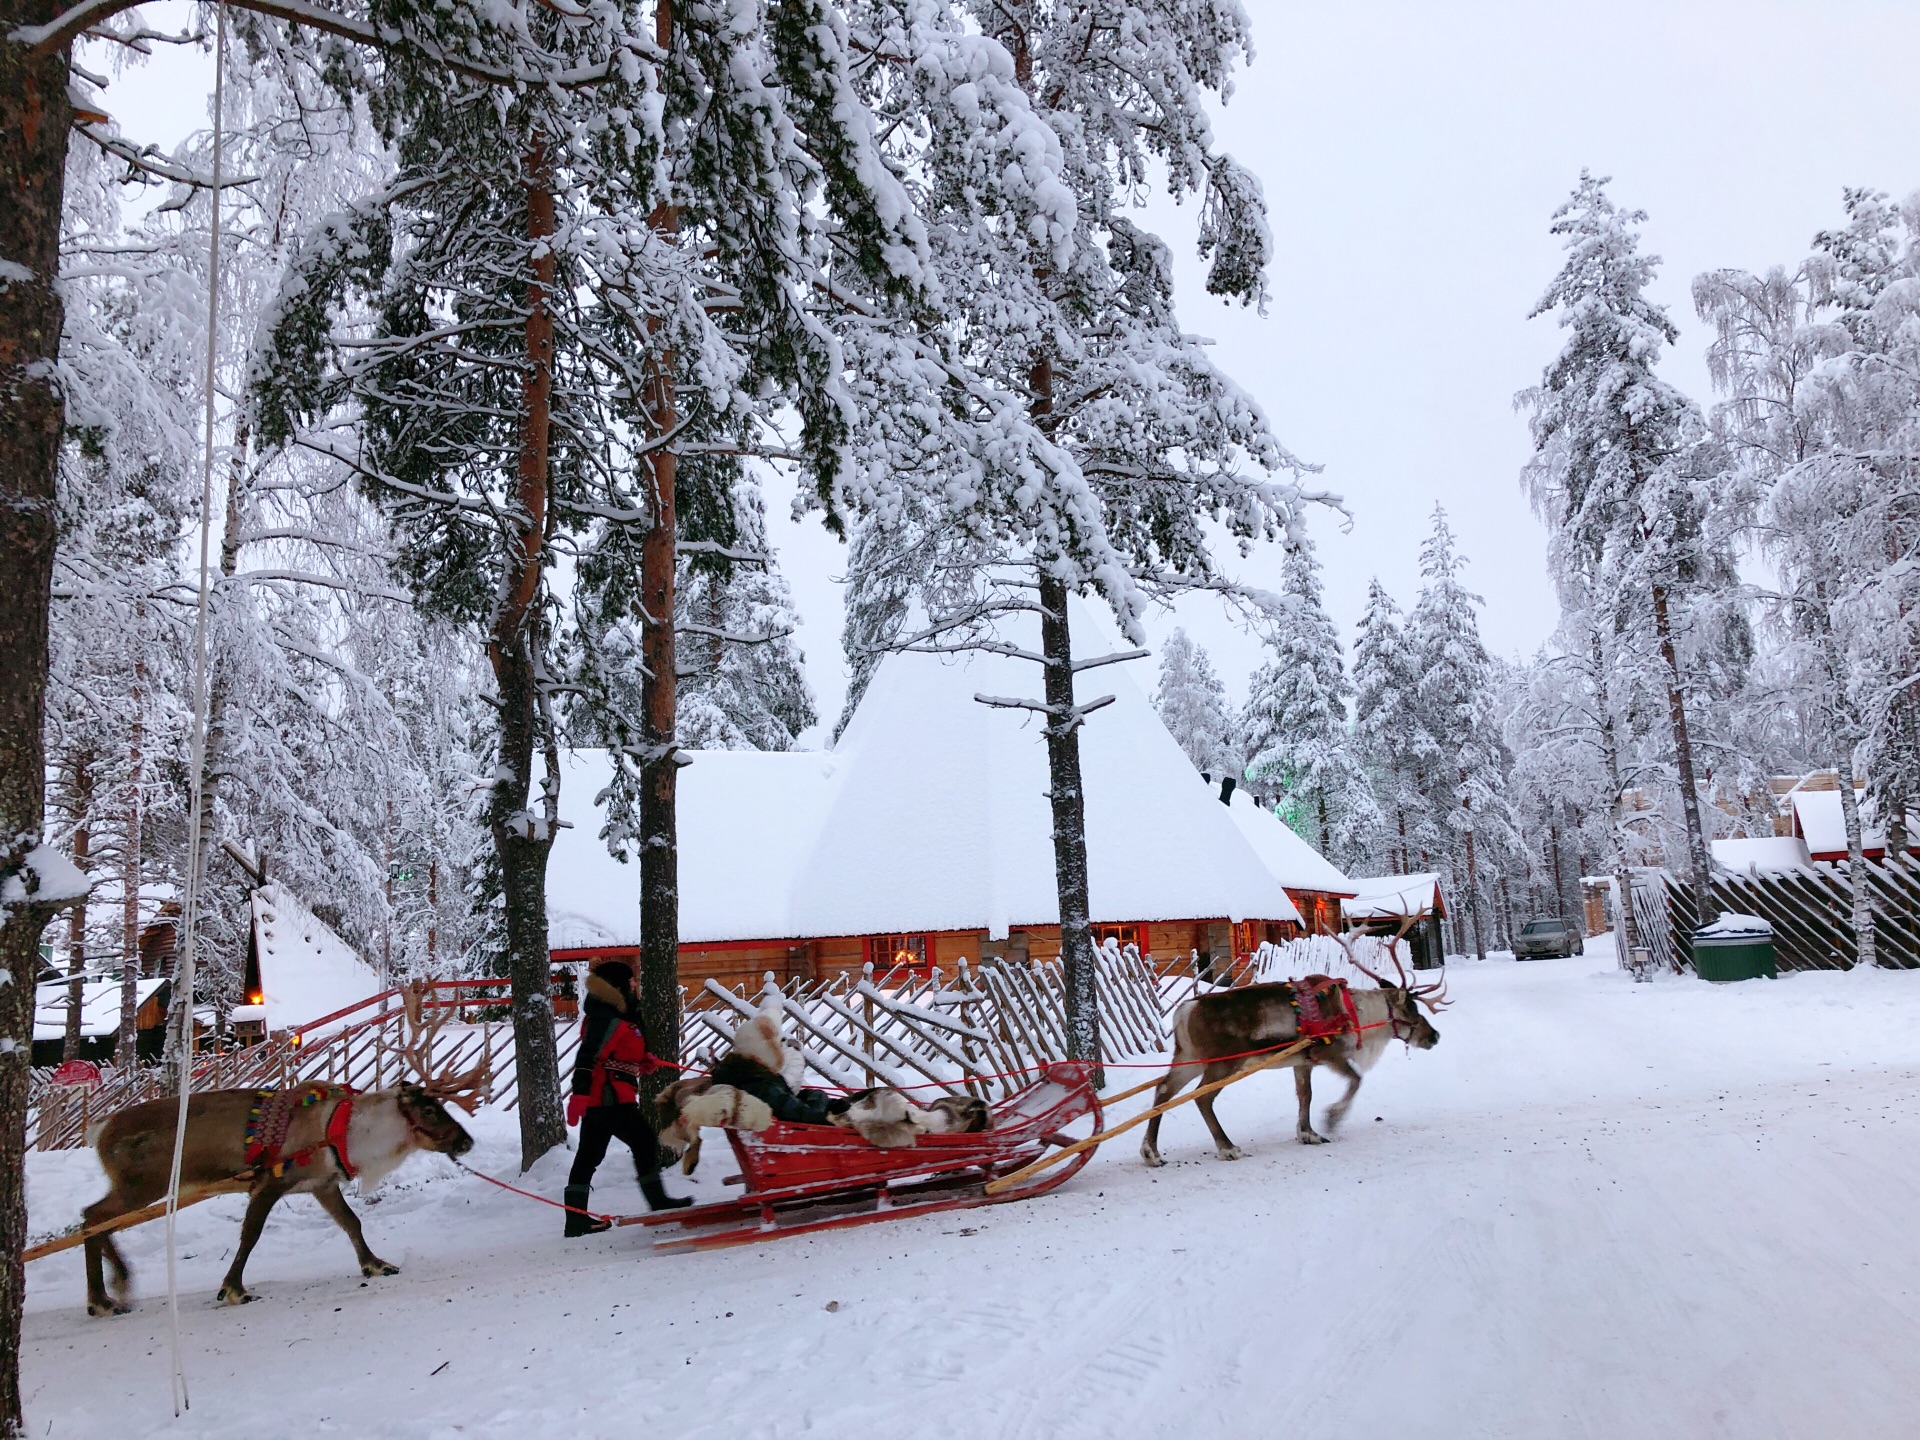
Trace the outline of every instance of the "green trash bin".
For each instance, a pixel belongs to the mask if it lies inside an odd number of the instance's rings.
[[[1694,931],[1692,944],[1694,969],[1701,978],[1717,983],[1759,978],[1775,978],[1777,974],[1771,926],[1759,917],[1729,914],[1721,916],[1714,924]]]

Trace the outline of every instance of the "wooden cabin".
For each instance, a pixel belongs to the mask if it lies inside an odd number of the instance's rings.
[[[1414,969],[1437,969],[1445,964],[1444,923],[1447,915],[1439,872],[1427,872],[1408,875],[1356,878],[1351,882],[1357,892],[1342,903],[1344,928],[1358,933],[1388,936],[1404,933]]]
[[[680,973],[683,984],[757,985],[761,976],[822,979],[872,963],[880,970],[1043,959],[1058,955],[1058,917],[1044,741],[1035,716],[978,704],[975,694],[1025,695],[1038,685],[1032,666],[1001,657],[903,654],[885,660],[833,752],[693,752],[679,776]],[[1269,814],[1241,819],[1204,784],[1123,664],[1088,672],[1088,696],[1115,695],[1081,730],[1091,910],[1097,938],[1135,944],[1151,957],[1225,960],[1326,922],[1320,898],[1343,878],[1329,865],[1300,891],[1313,898],[1317,919],[1309,922],[1245,832],[1249,823],[1276,849],[1304,845]],[[593,800],[611,776],[605,754],[581,750],[567,758],[559,805],[565,822],[548,864],[550,948],[556,961],[635,956],[639,943],[638,868],[608,856]]]

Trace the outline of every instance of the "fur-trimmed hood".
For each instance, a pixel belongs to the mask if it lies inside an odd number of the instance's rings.
[[[586,980],[584,1006],[590,1008],[596,1005],[609,1009],[620,1018],[627,1018],[629,1006],[629,997],[603,978],[591,973]]]

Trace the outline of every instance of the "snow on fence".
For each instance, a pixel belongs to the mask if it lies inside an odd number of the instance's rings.
[[[1814,862],[1806,868],[1751,874],[1714,873],[1710,885],[1711,898],[1720,911],[1755,915],[1767,920],[1773,928],[1776,963],[1781,969],[1833,969],[1850,967],[1858,951],[1852,917],[1852,884],[1846,862]],[[1899,968],[1920,968],[1920,862],[1911,856],[1890,856],[1861,862],[1867,879],[1879,964]],[[1691,890],[1662,869],[1636,870],[1633,887],[1636,925],[1642,942],[1662,964],[1691,963],[1691,935],[1699,920]]]
[[[936,966],[925,973],[899,968],[877,974],[873,966],[826,981],[792,981],[782,988],[769,972],[757,996],[710,980],[684,1011],[681,1063],[705,1069],[725,1053],[736,1025],[765,1006],[777,1006],[783,1016],[783,1035],[805,1068],[804,1084],[846,1089],[883,1085],[922,1091],[941,1089],[995,1100],[1024,1084],[1038,1066],[1066,1057],[1064,976],[1059,962],[969,964],[963,959],[950,977]],[[1122,949],[1111,942],[1096,953],[1096,981],[1101,1013],[1100,1052],[1104,1060],[1162,1052],[1167,1040],[1165,1017],[1152,970],[1133,946]]]

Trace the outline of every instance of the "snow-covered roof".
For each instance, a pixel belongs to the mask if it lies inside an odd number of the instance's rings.
[[[83,981],[80,1033],[86,1037],[105,1037],[117,1034],[120,1025],[121,981],[111,978],[98,978]],[[39,1041],[59,1039],[65,1034],[69,990],[67,981],[45,982],[35,988],[34,1040]],[[167,982],[159,977],[136,980],[137,1007],[144,1004]]]
[[[884,660],[835,752],[695,752],[679,776],[680,933],[683,943],[982,929],[1000,938],[1012,927],[1058,923],[1046,754],[1039,716],[978,704],[975,693],[1031,697],[1039,688],[1038,667],[1006,656],[902,654]],[[1122,664],[1089,671],[1079,682],[1081,698],[1115,695],[1080,731],[1092,920],[1107,923],[1179,919],[1298,919],[1284,889],[1195,771]],[[607,858],[593,799],[607,773],[605,757],[582,753],[570,760],[561,795],[562,829],[549,862],[550,935],[555,949],[638,944],[638,868]],[[1091,655],[1104,649],[1104,631],[1078,609],[1074,619]]]
[[[1342,903],[1343,914],[1349,919],[1420,917],[1440,908],[1439,872],[1425,872],[1406,875],[1352,878],[1350,882],[1357,894]]]
[[[1804,838],[1808,851],[1815,855],[1843,853],[1848,849],[1841,793],[1837,790],[1795,790],[1788,798],[1800,837]],[[1877,826],[1870,823],[1863,796],[1862,841],[1864,849],[1884,849],[1885,836]]]
[[[1347,876],[1287,826],[1275,813],[1262,807],[1243,791],[1235,791],[1227,808],[1236,827],[1272,875],[1288,890],[1323,892],[1338,895],[1353,894],[1354,884]],[[1209,799],[1217,799],[1204,789]]]
[[[1807,843],[1798,836],[1718,839],[1711,842],[1711,858],[1716,866],[1737,874],[1755,874],[1778,873],[1810,868],[1811,859]]]
[[[378,973],[280,883],[271,881],[253,892],[252,910],[267,1026],[270,1032],[299,1028],[377,994],[383,988]]]
[[[793,937],[791,901],[796,877],[818,833],[842,758],[827,752],[692,751],[676,778],[680,939],[685,943]],[[612,766],[604,750],[581,750],[564,756],[559,814],[571,826],[560,831],[549,856],[547,886],[550,947],[557,950],[637,946],[639,935],[639,864],[614,858],[598,835],[605,821],[595,799],[611,780]]]

